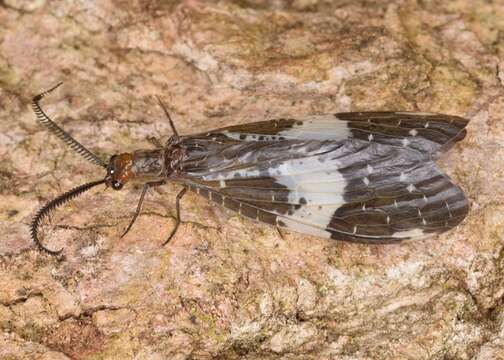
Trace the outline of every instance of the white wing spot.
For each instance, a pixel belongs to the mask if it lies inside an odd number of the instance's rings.
[[[362,206],[362,210],[365,211],[366,210],[366,206],[365,202]]]
[[[416,136],[418,133],[419,132],[415,129],[413,129],[409,131],[409,134],[412,136]]]
[[[397,126],[400,126],[402,122],[402,118],[401,120],[400,118],[397,124]]]
[[[368,137],[368,140],[371,141],[374,139],[373,133],[372,135],[371,133]]]
[[[415,189],[416,191],[416,187],[412,184],[409,184],[407,187],[407,189],[410,193],[414,191]]]
[[[285,161],[278,165],[274,171],[279,170],[283,176],[275,177],[277,182],[291,190],[288,194],[288,203],[295,204],[309,204],[309,206],[304,206],[294,209],[290,213],[279,217],[284,228],[294,231],[325,238],[331,238],[331,232],[327,230],[333,214],[344,204],[348,202],[343,199],[348,182],[338,170],[339,164],[335,159],[325,164],[319,157],[311,156],[304,159],[302,166],[296,161]],[[311,171],[318,172],[315,179]],[[360,182],[365,175],[362,175],[358,181]],[[317,208],[317,204],[323,208]]]
[[[338,118],[333,115],[313,115],[299,118],[300,122],[295,124],[292,128],[285,129],[276,134],[281,137],[285,137],[289,139],[299,139],[308,137],[312,140],[331,140],[336,141],[341,140],[345,140],[353,136],[348,125],[348,121],[342,120],[335,122],[334,120]]]
[[[402,141],[402,143],[404,147],[408,146],[410,142],[409,141],[407,138],[403,138]]]
[[[449,213],[449,217],[452,218],[453,216],[450,209],[449,205],[445,200],[445,205]]]
[[[393,234],[392,235],[391,237],[396,238],[421,238],[425,236],[425,234],[422,229],[414,228],[416,229],[406,230],[400,231]]]
[[[387,216],[386,220],[387,224],[390,224],[390,216]]]
[[[407,180],[407,176],[403,171],[402,173],[401,171],[399,180],[402,182],[406,181]]]
[[[398,204],[396,200],[394,200],[394,204],[395,208],[398,208]]]
[[[354,226],[353,230],[353,234],[356,234],[357,232],[357,226]]]
[[[364,177],[363,181],[366,186],[368,186],[370,183],[370,179],[369,181],[368,177]]]
[[[225,180],[220,180],[219,183],[220,188],[224,188],[226,187],[226,183]]]
[[[420,208],[417,209],[418,213],[418,216],[421,217],[422,217],[422,213],[420,209]]]
[[[424,194],[423,197],[423,199],[427,204],[428,202],[429,201],[427,196]]]
[[[368,170],[366,171],[370,174],[372,174],[374,170],[372,166],[368,164],[366,169]]]
[[[423,225],[426,225],[427,223],[425,219],[426,218],[422,218],[422,221]]]
[[[429,121],[428,123],[427,121],[424,126],[426,128],[428,128],[430,125]]]

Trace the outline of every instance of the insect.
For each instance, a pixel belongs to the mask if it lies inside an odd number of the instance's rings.
[[[414,112],[353,112],[271,120],[227,127],[199,134],[183,136],[179,135],[165,106],[159,101],[169,121],[173,134],[164,146],[115,155],[106,163],[74,139],[49,118],[40,106],[40,100],[62,83],[33,98],[32,105],[38,120],[72,149],[90,162],[106,169],[105,178],[81,185],[55,198],[37,212],[31,224],[31,236],[40,249],[50,254],[59,254],[62,250],[50,250],[39,241],[38,230],[44,218],[59,206],[100,184],[119,191],[128,181],[137,180],[144,184],[136,210],[123,235],[129,231],[140,213],[144,198],[149,189],[172,181],[183,186],[176,198],[176,223],[164,245],[175,235],[180,223],[180,199],[190,190],[215,203],[254,220],[282,228],[319,237],[370,244],[391,243],[443,233],[459,224],[468,213],[469,203],[462,190],[435,165],[437,155],[447,150],[456,142],[465,137],[468,120],[455,116]]]

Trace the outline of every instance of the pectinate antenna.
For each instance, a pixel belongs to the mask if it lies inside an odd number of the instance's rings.
[[[60,86],[62,81],[55,86],[48,90],[36,96],[32,100],[32,108],[39,122],[46,127],[73,150],[82,156],[87,160],[104,168],[107,168],[107,164],[97,156],[77,141],[69,134],[61,128],[53,121],[48,117],[39,104],[40,100]]]
[[[48,249],[47,247],[40,242],[38,235],[38,230],[44,218],[46,217],[53,211],[60,206],[85,192],[95,186],[105,183],[106,181],[105,179],[96,181],[84,184],[70,190],[60,195],[48,203],[37,212],[32,221],[30,228],[31,236],[33,240],[40,250],[52,255],[56,255],[60,254],[63,249],[57,250],[57,251]]]

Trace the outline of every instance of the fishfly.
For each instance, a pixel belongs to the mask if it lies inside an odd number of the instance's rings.
[[[369,244],[392,243],[407,239],[417,239],[445,232],[459,224],[467,215],[469,207],[468,201],[461,189],[437,167],[434,161],[437,156],[465,137],[468,120],[455,116],[415,112],[352,112],[270,120],[222,128],[194,135],[179,136],[167,110],[158,98],[174,133],[164,146],[115,155],[105,162],[77,141],[50,119],[40,106],[40,100],[62,83],[35,97],[31,103],[38,120],[73,150],[95,165],[103,167],[106,171],[105,178],[81,185],[56,197],[37,212],[31,224],[31,237],[40,250],[55,255],[63,250],[50,250],[39,241],[38,230],[44,218],[59,206],[100,184],[119,191],[127,181],[138,180],[144,184],[134,216],[122,236],[129,231],[140,213],[144,198],[149,188],[162,185],[171,180],[183,186],[176,198],[176,223],[164,245],[175,235],[180,223],[180,199],[190,190],[213,202],[246,217],[281,228],[319,237]]]

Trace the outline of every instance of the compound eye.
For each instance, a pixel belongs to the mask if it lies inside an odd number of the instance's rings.
[[[119,182],[114,180],[111,185],[114,190],[118,190],[122,189],[123,185],[123,184]]]

